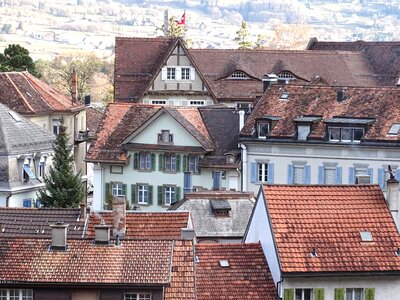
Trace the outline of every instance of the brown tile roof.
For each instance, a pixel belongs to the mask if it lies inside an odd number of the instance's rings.
[[[126,234],[125,239],[181,239],[181,229],[189,227],[190,221],[190,216],[188,212],[127,212],[126,219]],[[100,224],[101,220],[104,220],[106,225],[113,225],[113,217],[112,212],[100,212],[98,213],[91,213],[86,234],[86,237],[94,238],[94,226]]]
[[[72,285],[81,284],[92,284],[149,285],[167,285],[169,281],[171,262],[173,251],[173,242],[165,240],[126,240],[122,242],[121,246],[95,245],[92,240],[69,240],[67,251],[52,251],[50,247],[52,239],[0,238],[0,251],[2,258],[0,262],[0,281],[27,283],[50,283],[55,284],[60,283]]]
[[[151,38],[125,38],[117,37],[115,47],[115,97],[117,101],[126,102],[132,102],[141,99],[156,75],[159,71],[163,62],[165,61],[176,44],[179,39],[172,39],[163,37]]]
[[[327,272],[361,272],[400,271],[400,257],[396,256],[395,252],[400,246],[400,237],[381,190],[378,185],[330,186],[310,186],[266,185],[263,189],[268,212],[270,217],[281,267],[282,273]],[[362,231],[371,231],[373,242],[362,242],[360,235]],[[312,257],[311,252],[315,249],[317,257]]]
[[[310,43],[307,49],[312,50],[321,50],[325,51],[328,50],[351,51],[361,51],[361,52],[369,62],[379,85],[386,85],[393,86],[398,82],[400,74],[400,58],[399,54],[400,48],[400,42],[373,42],[365,41],[343,42],[321,41],[314,39]]]
[[[91,107],[86,107],[86,124],[87,128],[89,131],[89,138],[91,139],[95,138],[98,126],[99,126],[103,117],[103,112],[99,109]]]
[[[301,116],[321,116],[322,120],[315,126],[310,134],[309,139],[324,139],[326,135],[326,125],[323,120],[337,116],[356,118],[371,118],[375,119],[374,124],[367,131],[362,141],[363,142],[382,140],[387,141],[399,141],[400,135],[395,135],[389,136],[387,134],[392,124],[400,122],[400,99],[399,95],[400,91],[398,88],[378,88],[344,87],[343,90],[347,99],[341,102],[337,101],[337,94],[339,87],[287,85],[283,88],[289,95],[288,100],[279,100],[282,93],[282,86],[274,85],[267,91],[257,104],[241,132],[242,137],[248,137],[253,135],[257,119],[267,116],[279,117],[279,121],[269,134],[270,141],[276,138],[287,138],[291,139],[295,138],[296,130],[294,119]]]
[[[92,161],[105,161],[126,162],[127,158],[126,152],[123,143],[128,137],[158,113],[166,112],[174,118],[201,144],[205,151],[209,151],[213,150],[214,146],[213,142],[207,129],[197,108],[173,107],[165,107],[141,104],[114,103],[108,105],[102,121],[98,130],[97,138],[88,150],[87,160]]]
[[[0,74],[0,102],[6,105],[11,109],[23,115],[40,115],[58,112],[69,112],[78,111],[84,109],[83,105],[79,103],[75,103],[69,98],[58,92],[48,85],[27,72],[5,72]]]
[[[68,238],[81,238],[83,234],[85,220],[80,219],[80,209],[48,209],[42,208],[38,209],[32,208],[4,208],[4,207],[0,209],[0,238],[5,237],[45,238],[51,237],[51,229],[49,225],[54,223],[61,222],[69,224],[68,231]]]
[[[173,255],[172,264],[171,279],[170,286],[166,288],[165,293],[165,300],[183,300],[196,299],[195,294],[195,280],[194,257],[193,253],[194,251],[194,247],[192,241],[174,241],[174,251]]]
[[[279,74],[280,72],[289,71],[299,78],[309,83],[314,82],[316,78],[320,78],[329,85],[364,86],[376,86],[378,84],[372,76],[368,62],[362,54],[357,52],[319,51],[321,52],[303,51],[287,51],[253,50],[248,51],[207,49],[190,49],[189,52],[193,58],[212,90],[218,100],[228,101],[233,99],[236,100],[255,100],[257,96],[263,95],[262,84],[261,80],[263,75],[271,73]],[[252,79],[246,80],[231,80],[226,78],[235,71],[242,71],[249,75]]]
[[[234,299],[238,297],[241,299],[252,299],[277,300],[277,292],[268,266],[261,247],[260,243],[251,243],[247,244],[196,244],[196,254],[198,261],[196,268],[196,276],[197,300],[229,299]],[[219,260],[227,260],[230,267],[220,267]]]

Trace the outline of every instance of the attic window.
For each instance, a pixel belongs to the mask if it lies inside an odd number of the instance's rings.
[[[13,111],[9,111],[10,116],[12,117],[15,122],[20,122],[22,121],[20,117],[17,113]]]
[[[212,210],[215,215],[220,216],[229,216],[229,212],[231,209],[231,207],[228,201],[227,200],[217,199],[213,199],[211,200],[210,201],[210,205]]]
[[[243,80],[250,79],[250,77],[245,73],[241,71],[236,71],[232,73],[228,78],[229,79],[236,79]]]
[[[360,234],[362,242],[372,242],[373,240],[372,233],[369,231],[361,231]]]
[[[278,76],[278,78],[282,79],[291,80],[296,80],[296,78],[291,72],[285,71],[283,72],[281,72]]]
[[[400,129],[400,124],[396,123],[392,124],[392,125],[388,133],[388,135],[397,135]]]
[[[231,267],[230,266],[229,261],[227,260],[219,260],[219,263],[220,267],[225,268]]]
[[[263,122],[258,122],[257,126],[258,138],[266,138],[269,132],[270,128],[270,122],[265,122],[265,121]]]
[[[282,94],[280,96],[279,100],[287,100],[289,96],[289,92],[282,92]]]

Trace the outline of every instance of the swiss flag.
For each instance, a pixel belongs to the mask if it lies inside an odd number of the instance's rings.
[[[177,25],[185,25],[185,11],[179,21],[177,21]]]

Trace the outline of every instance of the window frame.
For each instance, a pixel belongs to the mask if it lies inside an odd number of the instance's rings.
[[[293,184],[296,185],[300,185],[305,184],[305,176],[306,178],[305,171],[305,164],[293,164]],[[301,182],[296,182],[296,171],[299,172],[301,172]]]
[[[152,300],[152,294],[148,292],[125,292],[124,295],[124,300]],[[135,296],[135,298],[131,297],[134,296]]]
[[[167,101],[165,100],[151,100],[151,104],[154,105],[166,105],[167,103]]]
[[[138,170],[146,171],[150,171],[151,169],[151,153],[149,152],[139,152],[138,163]]]
[[[190,76],[191,68],[189,67],[182,67],[181,70],[181,80],[190,80]]]
[[[60,130],[62,122],[62,119],[58,119],[54,118],[53,120],[52,118],[52,129],[53,135],[54,133],[57,137],[60,133]]]
[[[351,292],[351,300],[355,300],[355,292],[358,291],[360,292],[360,300],[364,300],[364,288],[346,288],[345,291],[345,295],[344,295],[347,300],[348,291],[349,292]]]
[[[300,300],[312,300],[314,299],[313,295],[313,291],[315,291],[311,288],[299,288],[301,289],[295,288],[294,293],[294,299],[297,299],[297,292],[300,291],[301,291]],[[309,297],[307,298],[305,298],[305,291],[309,291]]]
[[[34,299],[33,294],[33,290],[31,289],[0,289],[0,300],[15,300],[13,299],[20,300],[32,300]],[[19,295],[15,295],[11,296],[11,291],[18,291],[17,294]],[[27,294],[25,293],[28,292]]]
[[[176,76],[177,72],[176,67],[166,67],[166,79],[169,80],[176,80]]]
[[[238,70],[234,71],[228,78],[228,79],[239,80],[246,80],[251,79],[245,72]]]
[[[169,206],[173,204],[176,200],[176,186],[174,185],[163,185],[163,199],[164,205]],[[169,200],[168,202],[166,201]],[[168,198],[167,196],[168,194]]]
[[[345,127],[331,126],[329,127],[328,128],[328,140],[331,142],[353,143],[360,143],[362,139],[365,134],[365,128],[361,127]],[[331,132],[334,130],[339,130],[339,137],[338,139],[334,138],[336,139],[331,138]],[[345,131],[349,130],[351,135],[350,139],[347,139],[343,138],[343,131],[347,130]],[[355,133],[357,130],[361,130],[362,132],[360,139],[355,139]]]
[[[121,182],[110,182],[111,186],[111,195],[114,197],[118,197],[127,196],[121,192],[123,192],[123,183]],[[116,191],[116,194],[114,194],[114,191]]]
[[[177,155],[174,153],[164,153],[163,165],[164,163],[163,170],[166,172],[173,172],[173,173],[177,172]]]
[[[136,186],[137,199],[137,203],[141,205],[148,205],[149,203],[149,184],[147,184],[137,183]],[[140,194],[143,193],[142,195]]]
[[[271,129],[271,125],[270,122],[266,121],[258,121],[257,124],[257,134],[258,138],[262,139],[266,139]],[[267,131],[265,135],[261,135],[261,127],[267,125]]]
[[[257,162],[257,183],[267,183],[268,181],[269,169],[268,165],[270,164],[266,162]]]
[[[159,144],[173,144],[174,139],[174,135],[170,133],[170,130],[162,129],[160,133],[158,133],[157,138]]]
[[[188,155],[188,170],[189,172],[197,174],[200,173],[199,170],[199,165],[198,167],[199,159],[199,155]]]

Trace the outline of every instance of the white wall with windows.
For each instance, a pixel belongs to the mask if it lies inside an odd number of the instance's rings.
[[[350,144],[313,144],[299,143],[285,144],[261,142],[257,143],[246,143],[247,148],[248,162],[246,167],[249,175],[248,178],[244,178],[247,182],[248,191],[257,192],[260,184],[264,182],[280,184],[355,184],[357,175],[370,175],[370,183],[379,184],[384,192],[386,189],[386,180],[390,178],[387,169],[389,164],[395,173],[396,178],[400,179],[400,152],[393,147],[365,147],[356,143]]]

